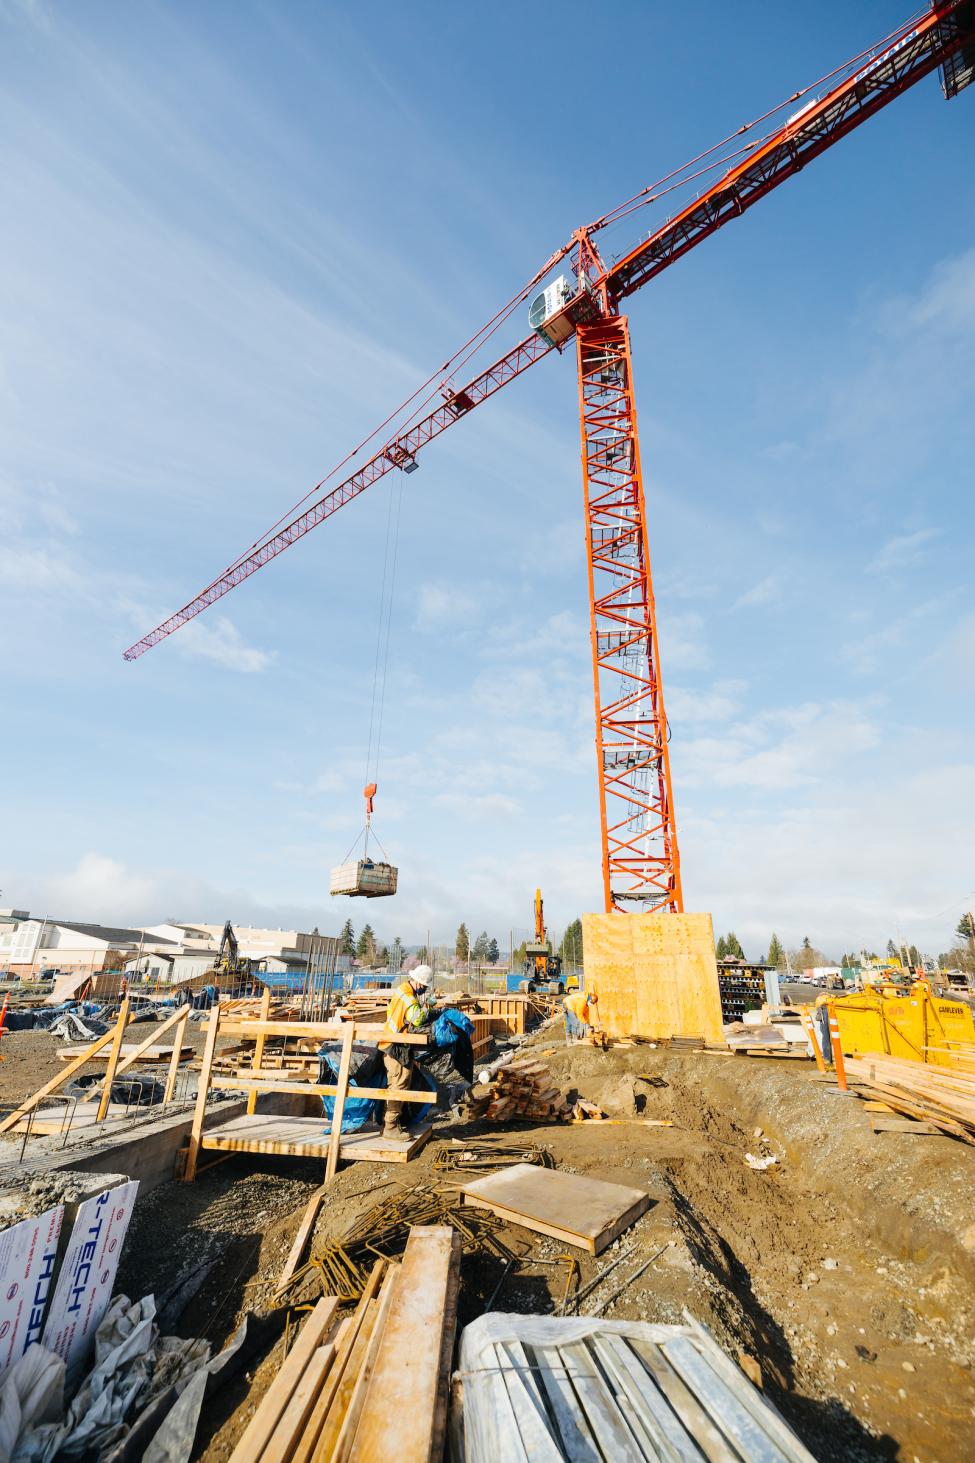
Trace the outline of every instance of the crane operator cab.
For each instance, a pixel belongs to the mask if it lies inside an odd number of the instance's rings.
[[[569,275],[562,274],[537,295],[530,304],[528,315],[529,324],[538,336],[552,345],[560,347],[575,334],[577,324],[597,318],[599,312],[589,277],[583,272],[576,283]]]

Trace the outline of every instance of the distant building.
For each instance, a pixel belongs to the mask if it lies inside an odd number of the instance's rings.
[[[171,940],[147,939],[144,930],[84,923],[50,917],[32,918],[27,911],[0,911],[0,968],[15,978],[35,977],[55,971],[67,974],[95,974],[109,970],[121,970],[126,962],[143,950],[177,950],[178,946]]]
[[[95,974],[112,970],[160,984],[183,983],[211,969],[218,954],[224,925],[169,921],[143,928],[110,927],[51,918],[32,918],[28,910],[0,909],[0,972],[23,978],[55,971],[67,974]],[[311,966],[317,970],[334,969],[338,939],[314,932],[234,926],[241,955],[253,961],[256,970],[274,974],[300,975]]]

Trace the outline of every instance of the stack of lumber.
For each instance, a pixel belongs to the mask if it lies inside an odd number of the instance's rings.
[[[893,1111],[932,1125],[942,1132],[975,1145],[975,1073],[886,1055],[870,1055],[845,1059],[847,1079],[860,1095],[880,1098]]]
[[[377,1260],[354,1313],[338,1323],[338,1298],[323,1297],[306,1320],[232,1455],[230,1463],[370,1463],[395,1456],[397,1463],[431,1463],[442,1456],[445,1438],[448,1382],[455,1334],[460,1242],[451,1227],[425,1227],[412,1230],[400,1265]]]
[[[508,1120],[519,1117],[538,1119],[562,1119],[568,1115],[568,1104],[544,1063],[528,1059],[511,1062],[498,1068],[488,1082],[479,1082],[471,1091],[469,1099],[472,1115],[494,1121]]]

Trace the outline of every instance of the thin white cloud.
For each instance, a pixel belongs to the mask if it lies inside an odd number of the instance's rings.
[[[926,546],[942,534],[940,529],[929,527],[906,533],[895,535],[887,540],[867,566],[869,572],[875,574],[889,573],[917,563],[922,557]]]
[[[766,606],[779,601],[782,597],[784,589],[783,577],[777,573],[772,573],[759,581],[735,600],[731,608],[735,609]]]
[[[273,658],[273,653],[248,645],[235,625],[227,617],[218,615],[205,622],[198,618],[181,628],[175,641],[180,654],[209,661],[224,668],[248,674],[260,673],[267,669]]]

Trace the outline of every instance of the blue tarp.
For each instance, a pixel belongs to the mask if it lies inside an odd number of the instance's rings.
[[[380,1099],[356,1099],[353,1094],[356,1086],[384,1089],[388,1085],[381,1051],[374,1047],[357,1044],[353,1046],[349,1091],[344,1105],[341,1129],[342,1133],[352,1133],[360,1130],[369,1123],[376,1120],[381,1103]],[[341,1051],[340,1044],[333,1043],[323,1047],[319,1052],[320,1062],[319,1080],[325,1085],[334,1082],[337,1077]],[[414,1070],[420,1084],[427,1086],[435,1093],[437,1084],[435,1079],[418,1065]],[[429,1112],[432,1105],[417,1106],[411,1103],[411,1123],[419,1122]],[[335,1098],[323,1097],[323,1114],[329,1121],[329,1132],[334,1109]]]

